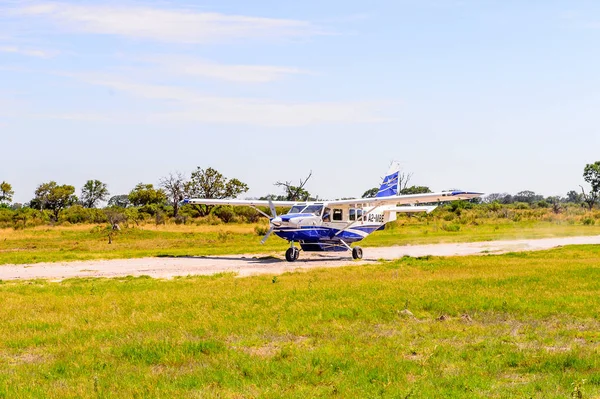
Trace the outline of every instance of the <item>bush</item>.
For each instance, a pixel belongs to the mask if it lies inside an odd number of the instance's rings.
[[[441,226],[442,230],[449,232],[457,232],[460,230],[461,226],[457,224],[446,224]]]
[[[453,221],[455,217],[455,215],[451,213],[449,213],[443,216],[443,220],[448,221]]]
[[[199,218],[196,223],[198,225],[219,225],[223,223],[219,218],[212,214],[205,217]]]
[[[233,207],[227,206],[217,207],[213,212],[213,216],[214,215],[220,219],[225,223],[229,223],[234,221],[236,215],[232,208]]]
[[[593,225],[595,224],[595,220],[594,219],[590,217],[587,217],[582,220],[583,225]]]
[[[247,207],[237,207],[233,209],[233,210],[236,215],[244,222],[251,223],[255,223],[259,221],[264,216],[254,209]],[[266,212],[264,213],[270,214],[270,210],[262,210]]]
[[[539,208],[546,208],[550,207],[550,205],[547,201],[543,200],[536,202],[536,206]]]
[[[265,226],[256,226],[254,230],[256,234],[256,235],[261,236],[261,237],[266,235],[268,233],[269,229],[269,227]]]
[[[521,202],[517,202],[515,203],[514,204],[514,208],[520,210],[530,209],[531,208],[529,204],[527,203]]]

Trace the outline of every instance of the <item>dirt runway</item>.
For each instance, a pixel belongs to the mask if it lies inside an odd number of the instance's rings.
[[[441,256],[457,256],[540,250],[567,245],[590,244],[600,244],[600,236],[587,236],[583,237],[573,237],[468,243],[399,246],[376,248],[364,248],[364,260],[353,262],[348,253],[336,254],[302,253],[298,262],[289,263],[284,260],[264,255],[241,255],[219,256],[127,259],[82,261],[0,266],[0,280],[35,279],[59,280],[76,277],[114,277],[146,275],[157,278],[171,278],[175,276],[198,275],[209,275],[226,272],[232,272],[242,276],[261,274],[279,274],[292,271],[326,267],[338,267],[351,264],[356,265],[376,262],[382,259],[389,260],[400,258],[406,255],[415,257],[428,255]]]

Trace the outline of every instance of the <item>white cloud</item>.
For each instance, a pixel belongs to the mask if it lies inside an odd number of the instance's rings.
[[[160,101],[163,109],[172,109],[172,111],[152,112],[139,117],[145,121],[173,123],[186,122],[241,124],[276,127],[289,127],[328,123],[356,123],[381,122],[389,119],[381,117],[378,109],[384,104],[369,102],[326,102],[304,103],[286,103],[263,99],[209,96],[186,88],[128,82],[112,77],[97,77],[77,75],[73,76],[91,84],[100,85],[142,99]]]
[[[21,55],[32,56],[30,57],[48,58],[53,56],[56,54],[50,52],[41,50],[33,49],[25,49],[20,47],[14,46],[8,46],[4,45],[4,46],[0,45],[0,52],[20,54]]]
[[[32,5],[12,8],[13,14],[47,17],[57,23],[60,29],[87,33],[115,35],[166,42],[187,43],[204,43],[235,39],[264,38],[273,39],[305,37],[325,33],[307,21],[255,17],[180,9],[165,9],[136,6],[115,6],[77,5],[65,3],[39,3]]]
[[[265,83],[281,79],[286,75],[305,74],[310,72],[298,68],[262,65],[233,65],[221,64],[191,57],[181,56],[163,55],[165,56],[149,57],[141,59],[153,63],[170,72],[179,75],[185,75],[209,78],[240,83]]]

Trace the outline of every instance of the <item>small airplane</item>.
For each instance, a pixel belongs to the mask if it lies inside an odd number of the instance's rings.
[[[419,205],[460,200],[467,200],[482,196],[483,193],[460,191],[452,191],[422,194],[398,195],[400,170],[399,163],[393,163],[383,181],[375,198],[363,198],[329,201],[304,202],[288,201],[220,199],[184,199],[184,203],[192,204],[213,205],[248,206],[254,209],[270,220],[270,228],[260,243],[264,244],[273,233],[289,242],[290,246],[284,255],[288,262],[295,262],[299,257],[300,251],[295,244],[299,244],[301,249],[306,252],[328,252],[351,251],[353,259],[363,259],[362,247],[350,245],[362,240],[373,232],[383,229],[387,223],[395,221],[398,213],[432,212],[438,205]],[[276,207],[291,207],[286,215],[277,215]],[[261,210],[259,206],[270,208],[271,216]]]

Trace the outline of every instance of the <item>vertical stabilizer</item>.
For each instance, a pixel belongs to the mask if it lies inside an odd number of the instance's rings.
[[[384,179],[376,196],[377,197],[385,197],[394,196],[399,194],[399,184],[400,164],[397,162],[392,162],[391,166]]]

